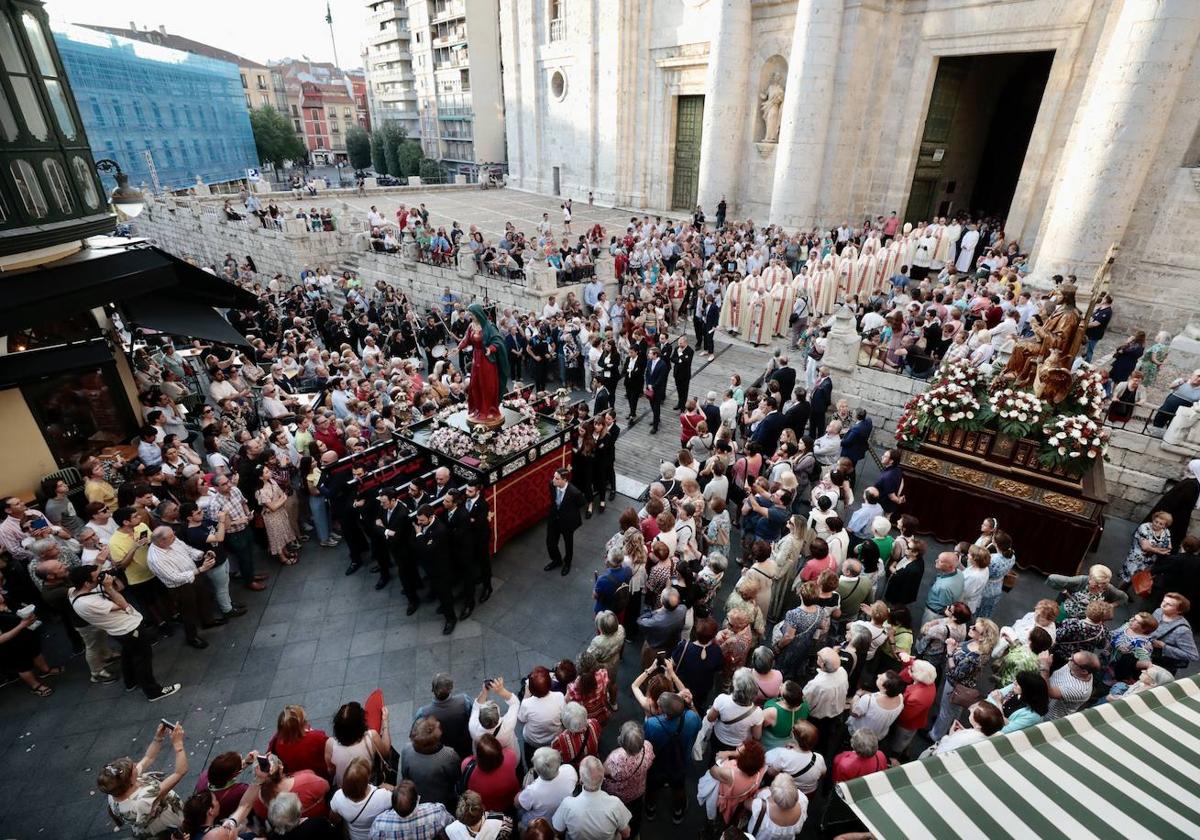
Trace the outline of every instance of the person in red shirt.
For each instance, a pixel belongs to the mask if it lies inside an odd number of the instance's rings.
[[[329,449],[337,453],[339,458],[343,457],[347,454],[347,450],[335,423],[327,416],[319,414],[314,419],[315,427],[314,438],[320,441]]]
[[[878,737],[873,733],[865,729],[860,729],[851,736],[851,750],[840,753],[833,760],[832,780],[834,784],[865,776],[875,772],[886,770],[889,765],[888,760],[879,747]]]
[[[268,750],[282,761],[285,771],[292,774],[306,769],[322,777],[329,778],[328,768],[325,759],[325,746],[328,736],[324,731],[312,728],[306,717],[306,712],[302,706],[289,704],[284,707],[277,718],[277,731],[269,741]]]
[[[264,772],[258,764],[256,753],[250,753],[255,758],[254,771],[255,783],[259,785],[259,791],[252,804],[253,810],[260,820],[266,820],[270,803],[279,793],[292,792],[300,799],[301,815],[306,818],[328,817],[328,801],[329,782],[311,771],[303,770],[294,774],[285,773],[282,763],[276,755],[264,756],[270,765],[270,772]]]
[[[904,760],[905,755],[917,731],[927,726],[930,712],[937,695],[936,688],[937,670],[932,664],[901,653],[899,658],[906,663],[900,674],[901,679],[908,684],[904,692],[904,707],[896,721],[888,747],[890,755],[900,760]]]
[[[219,809],[218,820],[223,820],[234,813],[248,787],[246,783],[238,781],[238,776],[248,764],[237,751],[229,751],[216,756],[206,770],[202,771],[197,781],[195,791],[200,792],[209,789],[217,801]]]
[[[486,810],[504,812],[510,811],[520,787],[516,771],[517,758],[513,750],[502,746],[492,734],[484,733],[475,744],[475,754],[464,759],[461,766],[461,771],[466,781],[466,788],[479,794]]]
[[[657,516],[663,512],[664,508],[662,501],[654,498],[650,498],[645,505],[646,517],[641,520],[639,525],[645,544],[649,546],[660,531],[657,521]]]

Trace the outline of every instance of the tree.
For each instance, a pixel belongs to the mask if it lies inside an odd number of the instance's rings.
[[[251,126],[260,163],[270,163],[277,171],[285,161],[301,161],[306,155],[306,146],[295,132],[292,123],[283,115],[269,105],[250,111]]]
[[[370,139],[371,147],[371,162],[376,175],[387,174],[384,151],[385,143],[385,139],[381,129],[377,129],[372,132]]]
[[[370,137],[362,127],[355,125],[346,132],[346,147],[351,166],[357,170],[370,168],[372,161]]]
[[[441,168],[437,162],[431,159],[424,158],[420,161],[419,168],[419,174],[423,182],[430,183],[441,183],[444,177]]]
[[[384,141],[384,156],[388,174],[399,177],[403,175],[399,162],[398,150],[406,142],[406,132],[394,122],[384,124],[382,130]]]
[[[399,177],[406,177],[418,175],[423,154],[420,143],[414,140],[406,140],[397,150]]]

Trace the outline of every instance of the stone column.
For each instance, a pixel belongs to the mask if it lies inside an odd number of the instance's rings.
[[[831,114],[834,106],[836,74],[839,55],[844,0],[798,0],[794,34],[790,55],[771,199],[770,221],[791,228],[806,228],[833,221],[816,218]]]
[[[752,55],[751,0],[720,0],[715,5],[716,19],[710,42],[702,131],[698,184],[698,200],[710,220],[715,218],[717,205],[724,194],[729,205],[731,219],[738,202],[739,175],[746,152],[744,144],[750,102],[757,98],[750,90],[748,55]]]
[[[1182,80],[1193,57],[1200,34],[1200,3],[1195,0],[1127,0],[1114,6],[1115,21],[1109,22],[1106,42],[1096,56],[1085,96],[1081,101],[1063,153],[1055,193],[1043,223],[1033,257],[1037,278],[1046,279],[1056,273],[1077,275],[1083,284],[1091,278],[1111,243],[1121,241],[1161,141]]]

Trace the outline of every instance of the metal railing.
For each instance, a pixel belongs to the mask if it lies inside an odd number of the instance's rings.
[[[559,18],[550,21],[549,30],[549,41],[554,42],[565,40],[565,19]]]

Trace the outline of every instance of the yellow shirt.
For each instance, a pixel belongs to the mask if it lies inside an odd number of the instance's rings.
[[[117,494],[112,485],[106,481],[90,479],[85,483],[84,492],[89,502],[98,502],[104,504],[110,513],[116,512],[117,506]]]
[[[120,530],[116,531],[109,540],[110,557],[115,561],[123,560],[126,555],[133,547],[137,539],[143,536],[149,538],[151,529],[145,524],[139,524],[134,530],[133,536]],[[147,563],[148,549],[148,544],[136,549],[132,560],[125,568],[126,579],[130,586],[146,582],[154,577]]]

